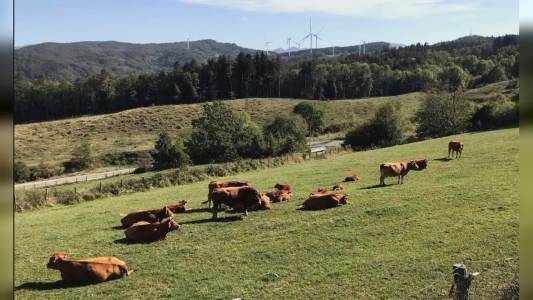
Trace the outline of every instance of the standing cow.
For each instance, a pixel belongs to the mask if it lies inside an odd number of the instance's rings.
[[[254,210],[261,206],[262,204],[265,205],[262,201],[262,194],[256,189],[252,187],[248,186],[241,187],[219,188],[215,190],[211,194],[211,199],[213,203],[213,219],[216,219],[218,216],[218,211],[221,205],[223,204],[232,208],[235,210],[240,210],[244,211],[244,215],[247,215],[248,210]]]
[[[209,208],[210,207],[211,207],[212,198],[212,194],[216,189],[220,188],[237,187],[250,186],[249,182],[247,181],[242,182],[240,181],[211,181],[208,185],[208,200],[201,203],[203,204],[207,203]]]
[[[384,163],[380,165],[380,185],[385,185],[385,181],[384,181],[386,177],[398,177],[398,184],[403,184],[403,178],[407,175],[410,170],[417,170],[418,168],[415,160],[408,161],[393,163]]]
[[[458,141],[451,141],[449,142],[448,151],[448,155],[449,159],[451,155],[452,158],[454,153],[455,153],[455,158],[461,157],[464,146],[464,145],[462,142]]]

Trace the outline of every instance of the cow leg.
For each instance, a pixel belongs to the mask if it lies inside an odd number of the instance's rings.
[[[380,185],[383,185],[381,186],[385,185],[384,178],[382,175],[380,178]]]
[[[401,175],[398,176],[398,184],[400,184],[401,183]],[[402,183],[403,183],[403,182]]]
[[[449,148],[448,154],[448,158],[450,158],[451,154],[453,155],[453,153],[451,152],[453,152],[451,148]]]
[[[213,203],[213,209],[212,207],[213,214],[212,219],[217,219],[218,217],[218,203]]]
[[[244,216],[248,216],[248,211],[246,208],[244,211]]]

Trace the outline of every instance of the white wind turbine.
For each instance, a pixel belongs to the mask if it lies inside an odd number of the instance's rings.
[[[265,50],[267,57],[269,54],[269,45],[272,43],[270,42],[265,42]]]
[[[290,38],[287,38],[288,48],[288,55],[290,58],[291,54],[291,44],[292,38],[288,37]]]

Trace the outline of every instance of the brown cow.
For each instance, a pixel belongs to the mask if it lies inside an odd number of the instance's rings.
[[[277,190],[267,192],[265,195],[274,203],[280,202],[282,201],[286,201],[290,200],[291,195],[287,192],[285,190],[281,190],[275,189]]]
[[[353,174],[347,177],[346,176],[344,181],[347,182],[357,181],[361,179],[356,173],[351,173]]]
[[[319,189],[315,192],[311,192],[309,196],[311,197],[312,196],[324,195],[325,194],[329,191],[328,190],[326,187],[320,187],[322,188],[317,188]]]
[[[46,268],[60,270],[62,280],[67,283],[97,283],[120,278],[125,275],[129,275],[133,270],[128,271],[126,263],[115,257],[102,257],[88,258],[81,260],[74,260],[66,259],[66,253],[56,252],[50,256],[50,258]]]
[[[278,183],[273,187],[276,189],[280,191],[285,191],[287,193],[291,193],[291,185],[289,184],[282,184]]]
[[[131,241],[138,242],[152,242],[160,240],[164,240],[169,232],[180,228],[180,225],[171,218],[161,223],[150,223],[143,221],[137,222],[130,227],[124,231],[126,238]]]
[[[449,142],[448,151],[448,157],[452,156],[452,158],[455,151],[456,158],[461,157],[464,146],[464,145],[462,142],[458,141],[451,141]]]
[[[130,213],[123,217],[121,221],[123,228],[128,228],[133,224],[140,221],[146,221],[152,223],[160,222],[164,219],[173,216],[173,212],[166,206],[161,209],[155,209],[136,211]]]
[[[258,206],[261,207],[261,203],[262,197],[261,193],[256,189],[247,185],[242,187],[218,188],[211,193],[211,198],[213,202],[213,219],[216,219],[218,216],[218,211],[221,205],[223,204],[232,208],[236,210],[243,210],[245,215],[247,215],[247,211],[256,209]]]
[[[332,189],[332,190],[336,191],[337,190],[343,190],[344,188],[344,186],[340,183],[338,183],[334,185]]]
[[[179,204],[169,205],[165,205],[174,213],[182,213],[186,212],[187,208],[186,207],[187,201],[185,200],[183,200],[178,203]]]
[[[348,197],[346,194],[336,193],[338,194],[330,193],[331,194],[326,194],[311,196],[302,204],[302,209],[312,210],[316,210],[325,209],[338,206],[341,204],[346,204]]]
[[[394,163],[384,163],[380,165],[380,184],[385,185],[384,181],[386,177],[398,177],[398,184],[403,184],[403,178],[407,175],[410,170],[414,170],[418,169],[417,162],[413,160],[411,161],[406,161]]]
[[[221,188],[235,187],[250,186],[249,182],[247,181],[242,182],[240,181],[211,181],[208,186],[208,200],[201,203],[204,204],[208,203],[208,207],[211,207],[211,204],[212,200],[211,195],[216,189]]]

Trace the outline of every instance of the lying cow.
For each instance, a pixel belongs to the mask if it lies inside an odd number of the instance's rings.
[[[328,189],[325,187],[320,187],[322,188],[317,188],[319,189],[315,192],[311,192],[309,196],[311,197],[312,196],[324,195],[324,194],[328,193]]]
[[[132,212],[123,217],[121,221],[123,228],[128,228],[133,224],[140,221],[145,221],[151,223],[161,222],[163,219],[168,218],[173,216],[173,212],[166,206],[161,209],[156,209],[137,211]]]
[[[183,200],[178,203],[179,204],[169,205],[165,205],[174,213],[182,213],[186,212],[187,208],[186,207],[187,201],[185,200]]]
[[[164,240],[169,232],[180,228],[180,225],[172,219],[169,219],[165,221],[160,223],[151,223],[144,221],[137,222],[124,231],[127,240],[135,242],[152,242],[162,240]]]
[[[353,173],[353,174],[347,177],[346,176],[344,182],[351,182],[360,180],[360,177],[355,173]]]
[[[338,206],[342,204],[346,204],[348,197],[346,194],[336,193],[338,194],[330,193],[331,194],[326,194],[311,196],[302,204],[302,209],[313,210],[318,210],[330,208]]]
[[[240,181],[211,181],[208,186],[208,200],[204,202],[201,203],[204,204],[208,203],[208,207],[211,207],[212,198],[211,195],[216,189],[221,188],[235,187],[250,186],[249,182],[247,181],[242,182]]]
[[[380,184],[385,186],[385,181],[384,181],[386,177],[398,177],[398,184],[403,184],[403,178],[407,175],[410,170],[414,170],[418,169],[416,161],[412,160],[413,161],[408,161],[393,163],[384,163],[380,165]]]
[[[100,257],[88,258],[80,260],[76,260],[66,259],[66,253],[55,252],[50,256],[47,268],[59,270],[60,271],[62,280],[67,283],[87,284],[88,283],[97,283],[120,278],[128,275],[134,270],[129,271],[125,262],[115,257]]]
[[[281,184],[277,183],[274,187],[276,189],[280,191],[283,191],[287,193],[291,193],[291,185],[289,184]]]
[[[332,188],[332,190],[336,191],[339,190],[343,190],[344,188],[344,186],[340,183],[335,184]]]
[[[277,190],[267,192],[265,195],[274,203],[291,200],[290,199],[291,196],[287,191],[283,190],[275,189]]]
[[[254,210],[262,206],[262,200],[264,201],[261,194],[257,189],[247,186],[241,187],[219,188],[215,190],[211,193],[211,199],[213,202],[213,219],[216,219],[218,216],[218,211],[221,205],[223,204],[234,209],[240,211],[240,210],[244,211],[244,214],[247,215],[248,210]]]
[[[449,142],[448,151],[448,157],[452,156],[453,157],[454,152],[456,156],[455,156],[456,158],[461,157],[464,146],[464,145],[462,142],[458,141],[451,141]]]

